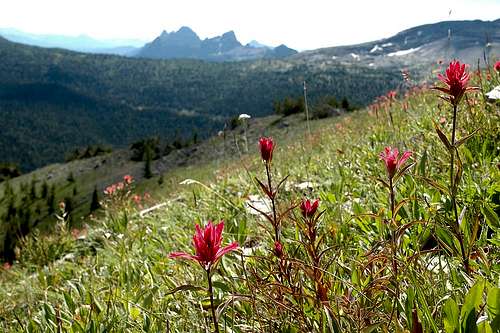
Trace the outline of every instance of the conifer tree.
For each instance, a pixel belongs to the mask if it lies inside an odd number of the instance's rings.
[[[101,207],[100,203],[99,202],[98,192],[96,187],[95,187],[93,192],[90,207],[90,211],[91,213],[95,211]]]
[[[148,144],[147,148],[146,146],[145,157],[145,164],[144,177],[148,179],[152,178],[153,175],[151,169],[151,162],[152,158],[151,149]]]

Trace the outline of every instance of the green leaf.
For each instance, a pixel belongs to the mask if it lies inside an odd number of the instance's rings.
[[[438,225],[435,229],[436,233],[436,235],[442,246],[452,254],[457,254],[459,253],[458,248],[456,245],[455,239],[454,237],[450,231]]]
[[[463,166],[462,162],[458,153],[458,151],[455,147],[456,160],[455,158],[456,166],[456,171],[455,176],[453,193],[456,193],[456,191],[460,182],[462,176],[463,170]]]
[[[488,333],[499,332],[497,331],[493,331],[491,325],[485,320],[478,324],[478,333]]]
[[[175,288],[166,293],[165,295],[168,295],[173,294],[179,291],[197,291],[204,290],[204,288],[202,287],[191,285],[182,285],[180,286]]]
[[[376,179],[382,183],[382,186],[383,184],[386,188],[390,189],[390,185],[384,180],[382,178],[378,178]]]
[[[414,307],[415,295],[415,291],[413,287],[409,287],[407,292],[407,296],[405,304],[405,313],[408,319],[410,326],[412,323],[412,312]]]
[[[393,179],[393,183],[396,183],[408,170],[409,169],[415,164],[413,163],[411,163],[402,168]]]
[[[460,331],[459,311],[457,303],[450,297],[443,306],[444,318],[443,320],[445,332],[448,333],[459,333]]]
[[[488,293],[487,300],[487,309],[488,317],[490,318],[490,322],[491,328],[493,332],[500,332],[500,288],[496,287],[497,288],[491,288]]]
[[[450,149],[451,151],[452,146],[449,141],[445,134],[440,130],[437,124],[433,121],[435,129],[438,135],[438,136],[443,143],[449,151]]]
[[[426,172],[427,156],[427,151],[424,151],[424,152],[420,161],[419,166],[419,172],[420,176],[425,177]]]
[[[422,291],[419,285],[415,283],[415,279],[412,279],[415,284],[418,299],[420,304],[420,308],[422,311],[427,321],[430,325],[432,329],[432,331],[436,333],[440,332],[439,328],[438,328],[436,323],[430,310],[429,311],[429,306],[427,303],[425,295]]]
[[[475,130],[468,135],[463,138],[459,140],[455,143],[455,147],[457,148],[464,143],[473,136],[481,129],[479,128]]]
[[[222,290],[224,292],[230,292],[231,289],[230,289],[228,285],[220,281],[214,281],[213,283],[213,287]]]
[[[143,303],[143,307],[146,309],[150,309],[153,301],[153,297],[152,293],[148,293],[146,297],[144,298]]]
[[[476,323],[477,319],[477,314],[476,310],[479,310],[482,300],[482,296],[485,284],[482,280],[477,282],[469,291],[465,297],[464,303],[461,310],[461,322],[462,332],[473,333],[477,333],[478,331]]]
[[[481,208],[481,211],[486,220],[487,224],[493,229],[495,229],[500,228],[500,221],[498,216],[495,212],[489,205],[485,203]]]
[[[73,313],[74,313],[76,307],[71,296],[68,292],[64,292],[63,294],[65,301],[66,304],[69,310]]]
[[[130,310],[130,315],[133,320],[136,320],[140,317],[141,313],[140,309],[136,307],[132,307]]]
[[[423,180],[436,189],[443,194],[448,195],[449,195],[449,191],[448,191],[447,187],[429,178],[423,177],[422,178]]]

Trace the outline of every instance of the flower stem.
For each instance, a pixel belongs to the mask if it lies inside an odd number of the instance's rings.
[[[390,197],[391,219],[391,225],[394,229],[391,231],[392,253],[392,263],[394,283],[395,290],[396,296],[394,300],[393,308],[391,314],[391,322],[395,309],[396,311],[396,322],[398,321],[399,313],[398,303],[400,291],[398,281],[398,274],[397,251],[397,243],[396,232],[397,234],[395,211],[395,199],[394,186],[392,177],[389,177]]]
[[[275,201],[275,195],[273,192],[271,177],[270,164],[269,162],[266,162],[266,171],[268,182],[269,191],[271,194],[270,198],[272,206],[273,216],[273,224],[275,236],[274,234],[274,241],[279,243],[280,239],[279,224],[277,220],[276,208]]]
[[[451,144],[452,147],[450,151],[450,191],[451,201],[455,222],[455,231],[460,245],[462,258],[463,263],[467,273],[470,271],[469,265],[469,261],[464,247],[464,242],[462,233],[460,229],[458,210],[456,200],[457,185],[455,182],[454,172],[455,152],[456,151],[458,155],[458,149],[457,152],[455,146],[456,134],[457,112],[457,106],[455,103],[453,106],[453,122]]]
[[[210,300],[212,315],[213,322],[214,326],[214,333],[219,333],[218,323],[217,320],[215,310],[213,293],[212,280],[210,269],[208,269],[206,270],[208,282],[208,289]]]

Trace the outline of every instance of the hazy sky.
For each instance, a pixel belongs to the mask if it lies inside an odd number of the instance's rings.
[[[191,27],[202,38],[219,35],[233,29],[241,43],[246,43],[253,39],[265,44],[272,45],[283,43],[300,50],[363,42],[390,36],[400,31],[417,25],[447,20],[477,19],[490,20],[500,18],[500,0],[352,0],[337,1],[331,0],[254,0],[250,1],[226,0],[91,0],[0,0],[0,27],[16,28],[27,32],[72,35],[84,34],[98,38],[138,38],[148,41],[154,39],[162,30],[177,30],[184,25]]]

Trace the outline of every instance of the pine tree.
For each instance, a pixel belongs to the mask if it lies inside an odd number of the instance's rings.
[[[145,164],[144,177],[148,179],[152,178],[153,175],[151,169],[151,163],[152,157],[151,150],[149,146],[146,147],[145,156]]]
[[[36,191],[36,180],[34,177],[31,181],[30,186],[30,191],[29,195],[31,200],[35,199],[37,198]]]
[[[41,197],[42,199],[46,199],[48,194],[48,189],[49,191],[48,185],[46,181],[44,181],[41,188]]]
[[[71,197],[65,197],[64,199],[65,207],[65,211],[67,214],[67,222],[69,226],[71,226],[73,221],[73,215],[72,217],[73,207],[73,198]]]
[[[55,206],[54,208],[55,198],[55,187],[53,184],[50,189],[50,191],[47,197],[47,201],[46,201],[48,209],[48,214],[51,215],[55,212]]]
[[[92,198],[90,206],[90,211],[91,213],[95,211],[100,208],[101,208],[101,206],[99,202],[98,192],[96,187],[95,186],[92,196]]]
[[[345,111],[349,111],[350,109],[350,105],[347,98],[345,96],[342,100],[341,105],[343,110],[344,109]]]

